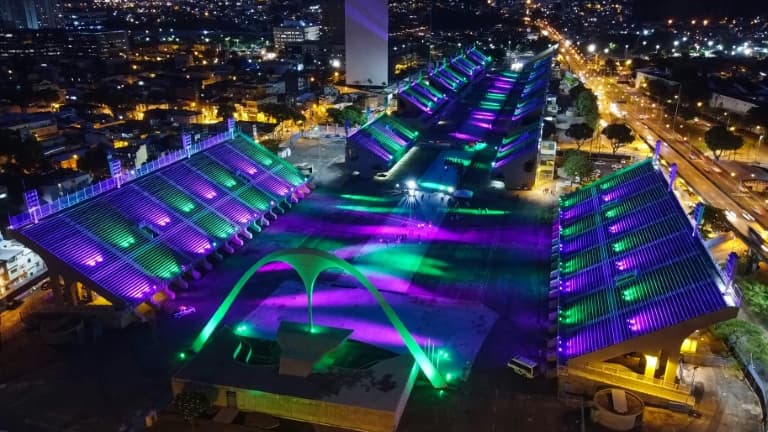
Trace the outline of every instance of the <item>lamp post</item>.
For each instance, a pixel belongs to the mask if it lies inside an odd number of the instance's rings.
[[[753,162],[759,162],[759,153],[762,142],[765,136],[765,133],[762,133],[759,137],[758,141],[755,147],[755,151],[754,155]],[[761,129],[761,126],[757,126],[756,129],[759,130]]]
[[[678,82],[678,93],[676,97],[676,103],[675,110],[673,118],[672,129],[674,133],[675,130],[676,120],[677,118],[680,104],[681,96],[682,85]]]
[[[596,46],[593,42],[592,44],[589,44],[587,48],[588,53],[592,55],[594,63],[596,60]],[[596,68],[595,64],[592,66]]]
[[[691,383],[692,388],[695,387],[695,379],[696,371],[698,370],[699,366],[694,366],[693,371]]]

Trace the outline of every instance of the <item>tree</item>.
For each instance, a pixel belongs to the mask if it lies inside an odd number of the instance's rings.
[[[33,136],[29,136],[22,140],[18,132],[10,130],[0,130],[0,156],[4,157],[7,163],[12,163],[16,165],[23,171],[33,171],[41,166],[45,162],[45,158],[41,143]]]
[[[354,106],[348,106],[341,110],[335,108],[331,108],[326,111],[327,115],[334,123],[344,125],[348,120],[353,125],[361,125],[365,123],[366,119],[364,113],[358,108]]]
[[[764,128],[763,134],[767,128],[768,130],[768,106],[757,106],[749,109],[747,113],[747,119],[750,124],[754,127],[760,127]]]
[[[207,412],[210,408],[210,402],[208,398],[204,393],[196,391],[183,391],[176,395],[174,402],[175,407],[179,410],[183,417],[189,422],[194,425],[197,419]]]
[[[569,95],[573,100],[577,99],[580,94],[586,90],[587,90],[585,86],[583,84],[579,83],[573,87],[569,90]]]
[[[226,101],[219,104],[217,108],[217,115],[224,120],[228,119],[233,118],[236,111],[234,104],[230,101]]]
[[[718,233],[730,231],[734,228],[727,219],[724,210],[720,208],[707,204],[703,204],[704,208],[702,218],[702,222],[700,228],[699,228],[702,234],[705,238],[710,238]]]
[[[259,104],[258,110],[275,119],[279,123],[288,120],[292,120],[295,122],[306,120],[305,116],[300,112],[293,108],[282,104],[272,103]]]
[[[593,128],[596,128],[599,120],[599,113],[597,99],[593,92],[588,89],[586,89],[579,93],[575,101],[575,105],[577,113],[584,118],[586,124]]]
[[[606,126],[602,131],[602,135],[606,136],[610,140],[613,154],[615,155],[621,147],[634,141],[634,136],[631,129],[626,125],[622,123],[614,123]]]
[[[552,121],[546,120],[543,121],[542,130],[542,138],[545,139],[549,139],[553,137],[556,131],[555,125]]]
[[[584,141],[594,136],[594,129],[585,123],[575,123],[571,124],[565,132],[566,136],[570,137],[576,141],[577,149],[579,151],[582,145]]]
[[[719,160],[723,152],[728,150],[731,151],[739,149],[743,146],[743,138],[731,132],[724,125],[716,125],[709,129],[704,136],[704,140],[707,146],[712,152],[716,160]]]
[[[107,153],[101,148],[94,148],[86,151],[82,157],[77,160],[77,167],[80,171],[99,174],[103,173],[107,173],[109,169],[107,161]]]
[[[585,152],[579,151],[570,151],[565,154],[565,161],[564,159],[563,169],[570,178],[577,177],[586,178],[593,172],[593,164]]]

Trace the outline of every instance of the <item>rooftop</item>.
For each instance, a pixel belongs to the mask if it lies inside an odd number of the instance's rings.
[[[648,160],[621,170],[573,193],[560,198],[559,223],[559,354],[561,359],[577,357],[723,309],[739,305],[738,295],[729,287],[698,235],[692,235],[695,229],[691,221],[677,200],[663,173]]]
[[[14,236],[43,256],[53,256],[77,272],[82,281],[95,288],[110,301],[131,305],[140,303],[194,266],[201,260],[228,241],[238,243],[237,235],[248,237],[247,228],[255,225],[268,213],[280,206],[287,207],[303,194],[304,177],[290,164],[245,136],[238,134],[190,156],[158,161],[157,170],[146,167],[118,175],[124,183],[117,182],[115,177],[49,204],[38,207],[30,220],[20,216],[30,216],[29,212],[16,217]]]

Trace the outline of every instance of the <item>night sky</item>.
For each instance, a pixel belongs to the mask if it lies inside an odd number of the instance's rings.
[[[636,0],[636,13],[640,18],[649,19],[662,19],[670,17],[687,17],[710,18],[725,16],[741,16],[748,17],[757,14],[766,14],[766,4],[759,0]]]

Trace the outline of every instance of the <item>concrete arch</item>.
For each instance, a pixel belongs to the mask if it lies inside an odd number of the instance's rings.
[[[315,282],[322,271],[329,269],[337,268],[348,273],[357,279],[375,299],[404,342],[423,372],[435,388],[443,388],[447,386],[444,377],[440,374],[395,312],[378,290],[363,274],[348,262],[324,251],[306,248],[292,248],[270,253],[249,268],[245,272],[237,281],[195,340],[192,346],[192,351],[199,352],[229,310],[244,286],[259,269],[265,265],[276,262],[283,262],[295,269],[303,283],[307,294],[308,313],[310,329],[313,325],[312,310],[312,300]]]

